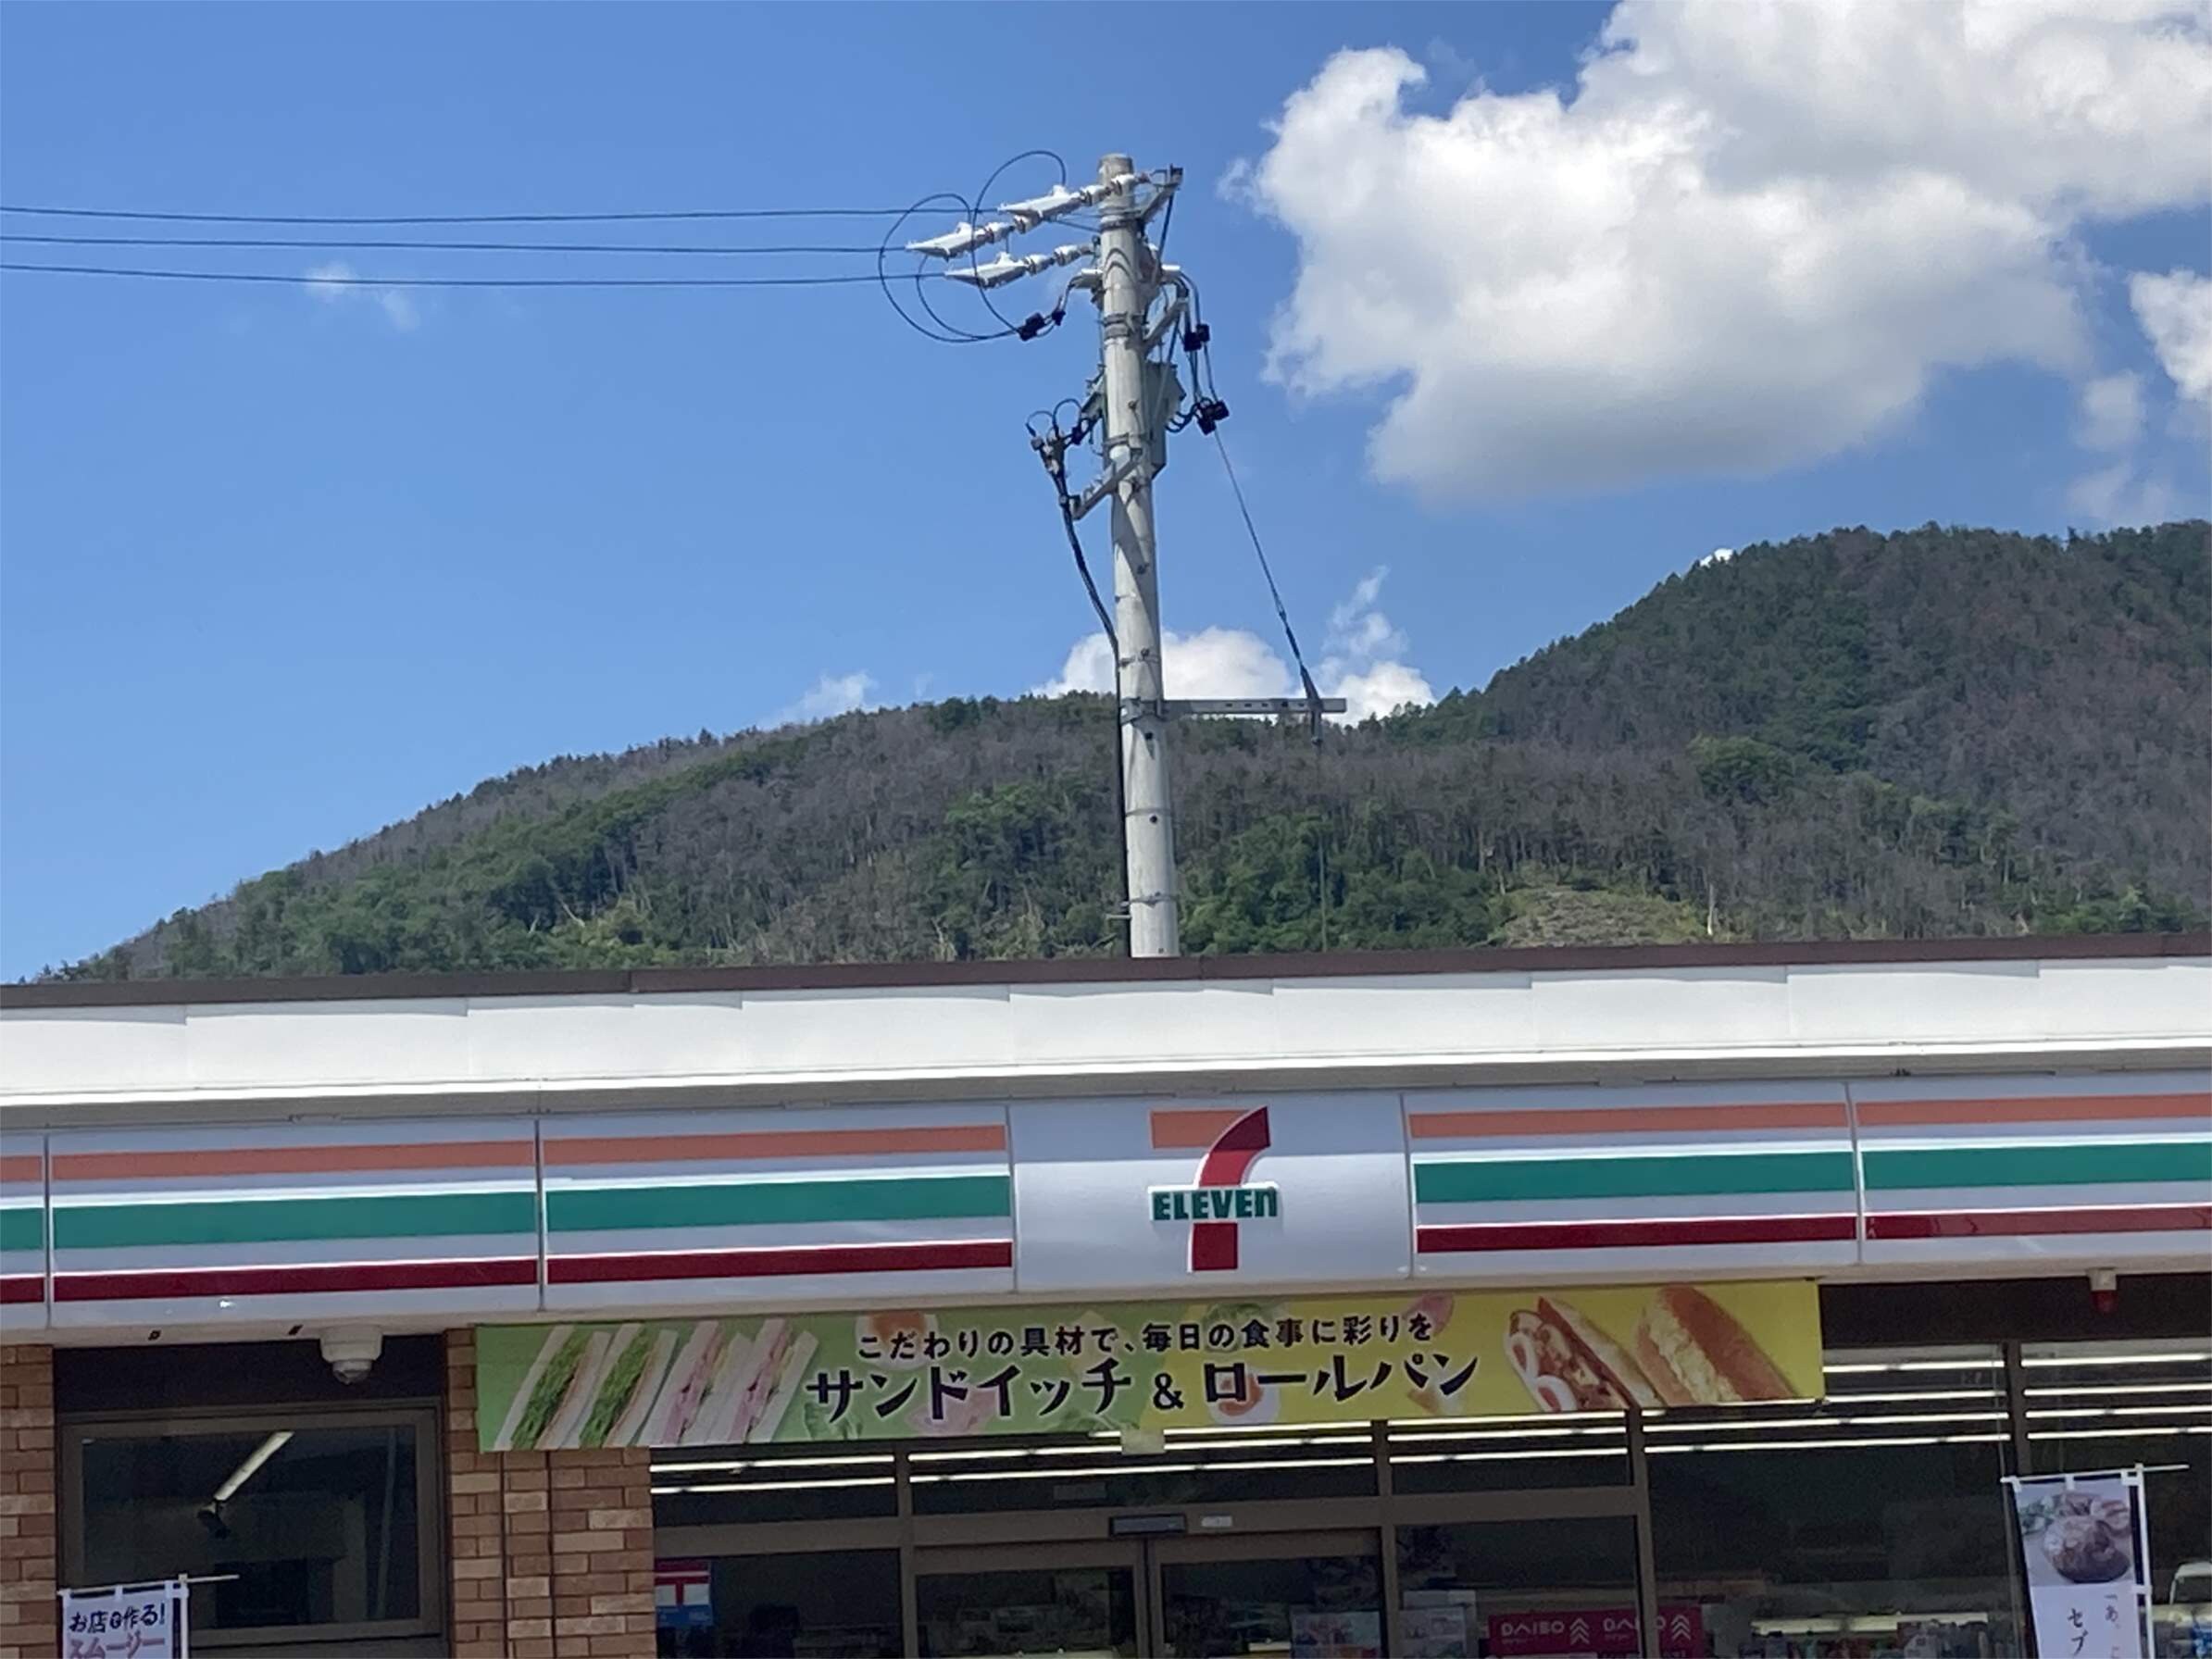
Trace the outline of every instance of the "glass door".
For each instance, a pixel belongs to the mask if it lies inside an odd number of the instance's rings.
[[[1144,1627],[1143,1554],[1139,1543],[1131,1542],[921,1550],[917,1554],[916,1596],[919,1652],[926,1659],[1008,1659],[1016,1655],[1055,1655],[1064,1659],[1135,1659]]]
[[[1417,1525],[1401,1521],[1396,1528],[1399,1622],[1396,1652],[1410,1655],[1452,1655],[1458,1659],[1545,1659],[1703,1655],[1707,1652],[1696,1605],[1660,1608],[1660,1639],[1647,1643],[1640,1631],[1635,1520],[1623,1514]]]
[[[1323,1531],[1213,1539],[1189,1536],[1154,1540],[1159,1618],[1156,1653],[1178,1659],[1221,1655],[1296,1655],[1296,1659],[1381,1659],[1386,1651],[1381,1566],[1376,1533]]]

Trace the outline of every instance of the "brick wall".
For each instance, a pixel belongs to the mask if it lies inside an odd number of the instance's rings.
[[[644,1659],[655,1653],[649,1453],[631,1450],[542,1453],[481,1453],[477,1450],[474,1335],[456,1330],[446,1337],[447,1467],[451,1520],[451,1616],[455,1659]]]
[[[0,1347],[0,1659],[50,1659],[58,1648],[56,1586],[56,1470],[52,1348],[11,1343]]]

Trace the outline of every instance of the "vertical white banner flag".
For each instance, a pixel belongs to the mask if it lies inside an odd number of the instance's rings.
[[[2150,1569],[2142,1471],[2138,1469],[2048,1477],[2006,1478],[2013,1498],[2036,1649],[2042,1659],[2149,1659]]]
[[[62,1659],[187,1659],[189,1585],[182,1578],[171,1580],[61,1591]]]

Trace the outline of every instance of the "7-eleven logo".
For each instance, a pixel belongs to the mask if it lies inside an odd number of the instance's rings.
[[[1232,1270],[1239,1266],[1239,1227],[1244,1221],[1280,1219],[1280,1197],[1274,1185],[1246,1181],[1254,1161],[1270,1146],[1268,1109],[1156,1109],[1149,1116],[1153,1150],[1202,1150],[1194,1186],[1151,1188],[1149,1196],[1154,1222],[1188,1224],[1190,1231],[1189,1266],[1193,1272]]]

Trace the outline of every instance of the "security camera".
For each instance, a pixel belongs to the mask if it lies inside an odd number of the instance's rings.
[[[345,1328],[323,1333],[319,1339],[320,1353],[340,1381],[351,1385],[364,1378],[381,1352],[381,1333],[373,1328]]]

